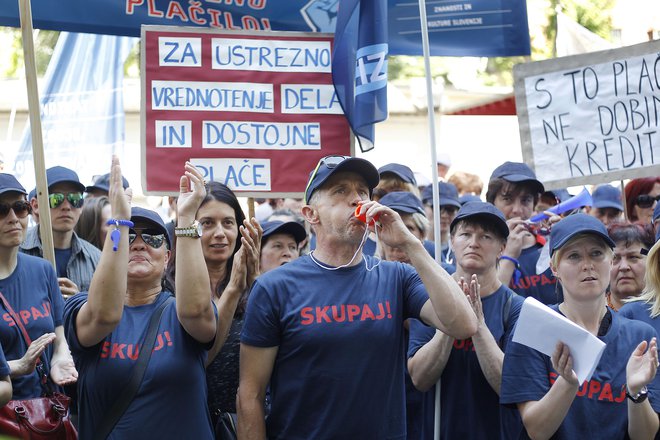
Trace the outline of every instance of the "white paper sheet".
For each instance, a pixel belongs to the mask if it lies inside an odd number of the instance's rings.
[[[557,343],[561,341],[569,347],[573,362],[573,368],[580,384],[590,379],[604,351],[606,344],[595,336],[563,316],[532,297],[528,297],[524,301],[513,337],[513,341],[537,350],[549,356],[555,351]]]

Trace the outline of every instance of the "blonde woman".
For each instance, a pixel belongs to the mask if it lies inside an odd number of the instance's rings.
[[[553,226],[550,238],[551,269],[563,287],[564,301],[552,308],[606,343],[606,348],[590,380],[580,384],[573,369],[573,360],[568,346],[559,343],[551,357],[514,342],[507,345],[502,374],[501,403],[518,407],[528,438],[541,439],[615,438],[650,439],[657,433],[659,424],[658,417],[650,402],[657,404],[658,395],[650,385],[655,377],[658,362],[656,332],[645,323],[629,320],[607,308],[605,292],[609,283],[614,244],[602,223],[593,217],[583,214],[575,214],[563,219]]]

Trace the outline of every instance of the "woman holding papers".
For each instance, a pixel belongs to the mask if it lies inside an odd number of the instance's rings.
[[[502,375],[501,404],[516,404],[520,412],[527,435],[531,438],[549,438],[568,439],[585,438],[632,439],[653,438],[659,427],[658,417],[650,403],[660,398],[653,390],[648,391],[647,387],[655,377],[658,360],[655,331],[646,324],[621,317],[607,308],[605,292],[609,283],[614,245],[603,224],[596,219],[584,214],[575,214],[564,219],[554,225],[550,238],[551,270],[563,287],[564,301],[553,309],[599,338],[607,345],[591,378],[580,384],[573,369],[573,359],[567,345],[559,343],[551,357],[514,342],[507,346]]]

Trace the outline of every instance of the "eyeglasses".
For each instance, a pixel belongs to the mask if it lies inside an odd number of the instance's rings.
[[[307,185],[305,189],[305,195],[303,203],[306,204],[308,203],[307,196],[307,192],[315,178],[318,171],[322,165],[325,165],[328,169],[332,169],[351,156],[331,155],[320,159],[315,168],[311,174]]]
[[[656,196],[655,197],[647,194],[643,194],[645,195],[639,195],[635,200],[635,204],[641,208],[646,209],[646,208],[650,208],[653,206],[654,202],[660,200],[660,195]]]
[[[49,204],[51,209],[54,209],[58,207],[63,203],[66,198],[69,202],[73,208],[82,208],[84,201],[83,194],[80,192],[72,192],[70,193],[55,193],[49,194]]]
[[[129,246],[134,242],[138,235],[140,236],[144,243],[155,249],[157,249],[161,247],[165,241],[165,235],[159,231],[147,229],[146,230],[140,229],[129,229]]]
[[[0,219],[4,219],[9,213],[12,209],[17,218],[24,218],[32,212],[31,205],[26,201],[19,200],[12,203],[13,204],[5,203],[0,203]]]

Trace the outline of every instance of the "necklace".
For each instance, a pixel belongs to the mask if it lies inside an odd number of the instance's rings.
[[[615,312],[619,311],[618,310],[618,308],[614,306],[614,305],[611,300],[611,292],[606,294],[607,302],[607,306]]]

